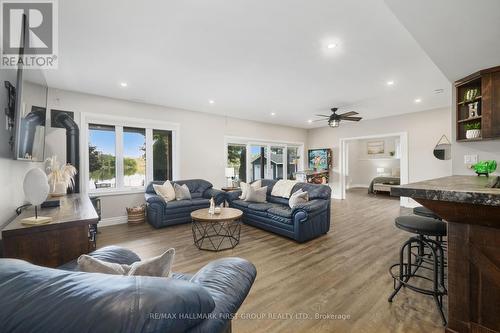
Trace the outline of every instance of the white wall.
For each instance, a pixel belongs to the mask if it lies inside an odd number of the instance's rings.
[[[390,133],[408,132],[408,151],[409,158],[408,162],[409,180],[411,182],[451,175],[452,171],[451,160],[443,161],[436,159],[433,155],[433,148],[444,133],[449,139],[451,135],[451,110],[447,108],[420,112],[391,117],[368,120],[363,120],[358,123],[350,123],[344,122],[337,128],[324,127],[308,131],[308,148],[333,148],[333,168],[330,179],[330,185],[333,191],[333,197],[340,198],[339,165],[339,142],[341,138],[360,137],[374,135],[382,135]]]
[[[14,86],[16,83],[16,72],[12,70],[0,69],[0,107],[2,105],[0,119],[0,190],[0,227],[6,223],[15,216],[15,208],[25,203],[22,187],[22,183],[26,172],[32,168],[37,167],[43,167],[42,163],[37,163],[12,159],[13,154],[10,150],[9,145],[10,132],[6,130],[6,119],[3,107],[7,105],[7,91],[4,87],[3,81],[10,81]]]
[[[307,130],[303,129],[274,125],[203,113],[132,102],[93,95],[55,89],[50,89],[48,102],[49,108],[77,112],[75,119],[79,118],[78,113],[86,112],[138,118],[171,122],[180,124],[180,157],[179,179],[201,178],[212,182],[216,188],[225,185],[224,169],[225,165],[225,159],[224,136],[235,136],[277,141],[306,143],[307,135]],[[141,204],[144,200],[143,193],[102,197],[103,218],[112,218],[126,215],[125,207]],[[53,144],[55,140],[50,141],[48,149],[54,150]]]
[[[400,138],[392,137],[379,138],[369,139],[364,139],[348,141],[348,158],[349,158],[346,181],[347,188],[356,187],[368,187],[373,178],[379,176],[377,172],[377,168],[386,168],[384,176],[399,175],[400,163],[399,157],[389,155],[391,151],[396,153],[396,140]],[[371,155],[367,154],[367,143],[371,141],[378,141],[383,139],[385,146],[385,151],[383,154]]]

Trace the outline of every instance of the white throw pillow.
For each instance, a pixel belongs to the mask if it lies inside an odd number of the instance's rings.
[[[77,261],[79,270],[85,272],[132,276],[142,276],[169,277],[171,274],[171,269],[175,254],[175,249],[171,248],[159,256],[144,260],[135,262],[131,265],[111,263],[86,255],[81,255]]]
[[[166,202],[171,201],[176,199],[175,191],[170,181],[168,179],[163,185],[155,184],[153,184],[154,191],[155,191],[157,195],[161,196]]]
[[[291,192],[297,181],[293,180],[278,180],[273,187],[271,194],[273,196],[286,198],[290,198]]]
[[[301,189],[299,189],[290,196],[289,203],[290,208],[292,208],[293,209],[296,205],[301,203],[305,203],[309,201],[308,192]]]
[[[245,200],[247,195],[248,187],[259,188],[261,187],[261,180],[258,180],[251,184],[243,182],[240,183],[240,187],[242,191],[242,193],[238,199]]]
[[[190,200],[191,198],[190,190],[186,184],[183,184],[182,186],[178,184],[175,184],[174,187],[175,192],[175,196],[176,200]]]
[[[254,186],[249,186],[247,192],[246,197],[243,201],[261,203],[266,203],[267,187],[268,186],[257,188],[252,187]]]

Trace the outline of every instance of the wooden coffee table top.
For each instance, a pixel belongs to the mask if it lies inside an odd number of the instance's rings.
[[[201,222],[218,222],[231,221],[239,219],[244,214],[241,210],[233,208],[221,208],[220,214],[208,214],[208,208],[204,208],[191,212],[192,219]]]

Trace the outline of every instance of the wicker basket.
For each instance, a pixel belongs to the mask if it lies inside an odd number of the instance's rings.
[[[145,209],[146,205],[141,205],[141,206],[129,208],[125,208],[127,209],[128,219],[128,223],[131,224],[137,224],[144,223],[145,221],[145,214],[146,210]]]

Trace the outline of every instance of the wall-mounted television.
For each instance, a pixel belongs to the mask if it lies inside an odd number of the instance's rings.
[[[40,69],[32,68],[24,68],[23,64],[19,64],[17,72],[17,77],[15,89],[14,122],[13,133],[12,137],[13,143],[13,158],[17,160],[36,161],[44,161],[45,138],[45,134],[47,111],[47,96],[48,90],[45,78],[43,73]],[[23,37],[28,35],[25,19],[23,19],[23,26],[21,40],[23,45],[19,51],[21,56],[28,39]]]

